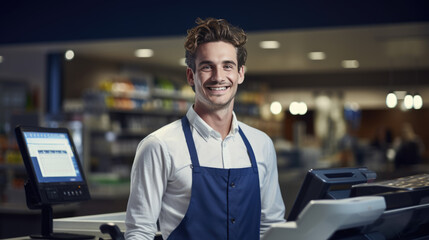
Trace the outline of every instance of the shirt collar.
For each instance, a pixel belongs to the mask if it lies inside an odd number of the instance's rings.
[[[216,131],[211,127],[194,111],[193,107],[190,107],[186,115],[188,119],[191,126],[196,129],[196,130],[201,136],[203,138],[207,141],[210,136],[214,137],[215,138],[221,138],[221,137],[220,133]],[[235,135],[238,131],[238,122],[235,113],[233,112],[232,124],[231,129],[229,135]]]

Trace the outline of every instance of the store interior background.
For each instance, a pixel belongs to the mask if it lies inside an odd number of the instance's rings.
[[[192,102],[192,91],[186,84],[185,68],[181,63],[185,30],[193,26],[196,18],[214,17],[224,18],[248,32],[248,60],[246,66],[246,78],[237,96],[236,112],[239,119],[266,132],[274,141],[278,155],[279,179],[287,209],[291,208],[306,171],[312,168],[365,166],[376,172],[379,180],[429,172],[429,107],[429,10],[425,1],[386,1],[350,3],[335,1],[328,3],[277,3],[255,4],[223,3],[219,6],[187,6],[178,1],[172,4],[154,3],[138,3],[116,4],[103,1],[92,1],[84,4],[70,3],[43,5],[36,2],[10,3],[0,11],[0,238],[39,232],[38,212],[26,209],[23,187],[26,173],[12,132],[16,123],[46,126],[63,126],[71,130],[85,168],[93,199],[87,202],[68,206],[58,206],[54,214],[58,217],[125,211],[129,188],[129,173],[136,147],[139,141],[150,132],[182,116]],[[394,149],[406,123],[410,124],[425,146],[421,163],[417,165],[394,167]],[[422,95],[422,109],[403,109],[401,98],[395,108],[386,107],[386,97],[390,90]],[[292,115],[288,106],[294,101],[307,103],[308,111],[303,115]],[[138,49],[153,49],[153,56],[148,58],[136,58],[134,51]],[[373,144],[377,136],[385,137],[386,132],[390,133],[390,141],[380,148]],[[279,41],[278,49],[261,49],[260,41]],[[309,52],[325,52],[325,60],[309,60]],[[343,60],[358,60],[358,68],[344,68],[341,64]],[[278,101],[282,107],[280,114],[270,113],[270,103]],[[73,51],[74,58],[68,61],[64,55],[68,49]],[[18,228],[25,222],[29,225],[25,230]]]

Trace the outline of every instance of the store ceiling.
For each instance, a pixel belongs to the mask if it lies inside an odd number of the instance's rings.
[[[87,55],[96,57],[158,65],[170,68],[180,68],[178,63],[184,54],[183,46],[185,30],[193,26],[196,17],[212,16],[226,19],[235,25],[243,27],[249,34],[248,48],[249,54],[247,65],[249,74],[330,72],[347,71],[341,67],[341,61],[354,59],[359,61],[359,71],[368,71],[392,69],[429,68],[429,17],[427,4],[420,0],[400,1],[382,0],[373,2],[345,3],[338,1],[308,3],[267,1],[263,3],[230,3],[223,5],[202,6],[201,4],[192,5],[192,1],[170,3],[142,2],[123,3],[95,0],[83,3],[75,2],[71,3],[52,1],[48,6],[33,2],[22,3],[10,2],[3,5],[0,16],[0,27],[3,33],[0,39],[0,49],[16,47],[22,49],[26,47],[43,51],[62,51],[66,49],[73,49],[77,55]],[[139,48],[152,48],[155,53],[152,59],[135,59],[134,50]],[[281,48],[273,50],[264,50],[259,47],[259,42],[265,40],[278,40]],[[313,51],[322,51],[326,53],[326,61],[312,61],[307,58],[307,54]]]
[[[414,23],[353,27],[338,27],[318,29],[249,32],[247,45],[248,55],[247,70],[249,74],[265,74],[331,72],[360,71],[399,70],[429,68],[429,22],[424,23]],[[76,56],[83,55],[97,58],[159,66],[175,69],[183,68],[180,64],[180,59],[184,57],[184,36],[172,36],[168,37],[150,37],[142,38],[52,43],[36,43],[4,46],[0,48],[6,51],[22,51],[26,50],[46,52],[64,51],[68,49],[74,50]],[[154,56],[150,58],[136,58],[133,51],[141,48],[154,49]],[[259,42],[265,40],[276,40],[281,44],[279,49],[263,49],[259,47]],[[352,60],[358,60],[359,66],[358,70],[344,69],[341,64],[342,60]],[[308,52],[321,51],[326,54],[326,59],[314,61],[307,58]]]
[[[69,11],[53,11],[41,18],[33,18],[29,21],[15,21],[16,27],[1,20],[0,26],[12,32],[0,39],[0,54],[27,51],[53,52],[71,49],[75,51],[76,57],[82,56],[136,63],[149,66],[159,66],[171,69],[181,70],[180,60],[184,55],[184,29],[189,28],[197,16],[215,16],[224,17],[234,24],[242,26],[248,33],[248,52],[247,73],[250,80],[252,75],[260,76],[307,75],[364,74],[369,72],[418,71],[423,72],[429,70],[429,15],[425,13],[423,1],[410,1],[405,4],[394,1],[378,1],[374,3],[365,3],[351,7],[338,3],[334,6],[320,3],[311,5],[282,3],[270,7],[250,4],[243,6],[243,11],[218,11],[219,7],[207,12],[202,6],[196,7],[202,14],[197,11],[185,10],[176,3],[166,8],[161,4],[150,4],[151,12],[140,14],[128,5],[126,14],[122,13],[124,5],[114,14],[112,4],[97,5],[97,0],[87,6],[84,11],[76,6],[70,4]],[[17,19],[25,13],[35,17],[29,9],[36,8],[34,12],[43,13],[44,9],[36,5],[26,7],[22,12],[15,6],[5,17],[12,16]],[[149,48],[154,50],[154,57],[142,59],[134,57],[134,51],[140,48]],[[265,40],[279,40],[280,49],[260,49],[259,42]],[[353,59],[359,61],[359,69],[343,69],[340,61]],[[308,59],[307,54],[314,51],[323,51],[326,55],[326,60],[314,61]],[[80,13],[79,18],[67,21],[62,18],[54,19],[60,15],[70,17],[73,10]],[[348,87],[346,81],[339,80],[329,84],[355,89],[356,83]],[[401,80],[395,80],[397,85],[405,86],[411,82],[408,78]],[[413,81],[423,86],[429,85],[429,80],[416,80],[413,73]],[[96,15],[91,12],[97,7],[104,11]],[[314,86],[323,86],[323,83],[315,81]],[[232,4],[233,9],[242,5]],[[299,81],[293,86],[299,88]],[[368,78],[368,85],[373,80]],[[23,34],[22,29],[29,30]],[[68,31],[62,27],[70,27]],[[367,85],[363,79],[362,85]]]
[[[413,24],[402,24],[364,27],[336,28],[309,30],[250,32],[247,46],[249,55],[247,65],[248,74],[289,73],[329,72],[346,71],[341,64],[342,60],[358,59],[360,71],[367,71],[393,69],[397,70],[421,68],[429,68],[429,23],[415,23]],[[164,66],[170,68],[179,68],[180,59],[184,57],[183,36],[177,37],[147,38],[128,40],[104,41],[81,43],[73,43],[60,45],[57,49],[74,49],[76,53],[97,57]],[[154,50],[154,57],[147,59],[139,59],[134,56],[134,51],[140,48],[149,48]],[[279,49],[260,49],[259,42],[266,40],[276,40],[281,44]],[[320,51],[326,53],[326,60],[312,61],[307,56],[309,52]],[[55,49],[54,45],[48,45],[46,49]]]

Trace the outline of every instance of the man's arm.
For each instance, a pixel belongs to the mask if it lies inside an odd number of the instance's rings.
[[[276,153],[273,144],[271,140],[269,140],[269,143],[266,149],[267,153],[263,154],[266,156],[265,162],[267,167],[265,175],[261,184],[260,182],[261,188],[261,238],[268,229],[274,223],[284,222],[285,208],[280,189],[278,177],[277,160]]]
[[[153,240],[157,230],[157,222],[161,208],[162,198],[166,188],[168,176],[167,161],[168,154],[164,152],[161,142],[155,136],[149,136],[142,141],[138,146],[131,172],[130,193],[127,209],[125,224],[127,228],[125,235],[127,239],[144,239]]]

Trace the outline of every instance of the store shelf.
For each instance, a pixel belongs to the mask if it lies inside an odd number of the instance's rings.
[[[26,179],[26,173],[18,146],[15,139],[14,128],[17,125],[35,125],[39,124],[38,101],[39,92],[31,87],[28,83],[19,81],[0,81],[0,168],[0,204],[5,204],[16,201],[15,192],[23,192],[23,186]]]
[[[99,197],[105,197],[121,195],[127,195],[129,190],[129,175],[137,146],[142,139],[152,132],[186,114],[193,101],[193,93],[190,88],[176,85],[165,79],[157,79],[147,78],[131,80],[126,77],[106,80],[99,84],[99,88],[86,91],[83,98],[84,144],[84,158],[86,162],[92,194]],[[113,182],[96,179],[94,177],[113,174],[120,172],[121,177]]]
[[[2,163],[4,164],[0,164],[0,170],[7,170],[20,171],[24,172],[25,170],[25,168],[23,164],[8,164]]]
[[[129,193],[130,186],[130,182],[128,179],[124,179],[120,174],[110,173],[93,173],[89,178],[89,186],[92,199],[102,199],[123,198],[128,197]]]

